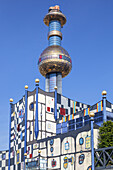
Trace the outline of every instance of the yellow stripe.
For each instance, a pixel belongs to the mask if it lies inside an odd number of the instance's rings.
[[[90,108],[88,108],[88,116],[90,112]]]
[[[86,115],[86,108],[84,114],[85,112],[85,117]]]
[[[15,112],[13,112],[13,116],[15,116]]]
[[[97,113],[98,111],[98,102],[97,104]]]
[[[75,102],[75,114],[76,112],[76,103],[78,102]]]

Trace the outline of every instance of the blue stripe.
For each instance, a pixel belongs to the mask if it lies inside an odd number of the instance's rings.
[[[8,166],[8,170],[10,170],[10,143],[11,131],[11,119],[12,107],[12,103],[10,103],[10,116],[9,129],[9,157]]]
[[[57,120],[57,89],[55,89],[55,111],[54,116],[56,122]]]
[[[49,32],[54,30],[61,31],[61,26],[60,21],[56,21],[58,20],[54,21],[50,21],[49,26]]]
[[[94,135],[93,132],[94,134],[93,129],[93,125],[94,119],[95,118],[91,117],[91,154],[92,166],[92,170],[96,169],[95,168],[94,163]]]
[[[29,90],[25,89],[25,133],[24,146],[24,153],[26,153],[26,149],[27,139],[27,101],[28,93],[27,95],[28,91]],[[25,155],[24,157],[24,167],[25,165]]]
[[[74,103],[74,114],[75,112],[75,101]]]
[[[86,115],[88,115],[88,109],[86,109]]]
[[[104,117],[103,118],[105,122],[107,121],[106,110],[106,96],[103,96],[103,113]]]
[[[37,139],[39,131],[38,118],[38,84],[36,84],[36,109],[35,122],[35,135],[36,139]]]
[[[72,120],[72,113],[70,116],[70,120]]]
[[[60,59],[59,56],[60,55],[57,55],[53,56],[43,56],[41,59],[41,61],[38,61],[38,65],[39,64],[44,60],[51,59]],[[62,59],[67,60],[69,62],[71,62],[70,58],[63,55],[62,54]]]
[[[50,21],[49,26],[49,32],[51,31],[58,30],[56,31],[61,31],[61,26],[60,21],[56,21],[58,20],[54,21]],[[61,38],[58,36],[51,36],[49,39],[49,46],[55,45],[59,45],[60,47],[61,43]]]
[[[58,36],[51,36],[49,39],[49,46],[55,45],[59,45],[60,47],[61,43],[61,38]]]
[[[49,89],[50,87],[49,91],[52,92],[54,91],[54,87],[56,86],[56,73],[51,73],[50,76],[50,84]]]

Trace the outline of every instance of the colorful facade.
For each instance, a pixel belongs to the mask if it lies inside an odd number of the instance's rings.
[[[84,168],[84,170],[91,166],[91,143],[90,118],[87,110],[93,111],[95,113],[94,122],[94,148],[97,148],[98,144],[98,128],[102,123],[104,119],[104,114],[106,114],[106,120],[113,120],[113,105],[104,98],[99,102],[92,106],[87,105],[76,101],[76,102],[57,93],[57,100],[55,100],[55,92],[46,92],[42,90],[38,87],[38,125],[39,127],[37,140],[36,137],[35,127],[36,117],[36,103],[37,105],[36,96],[36,89],[31,92],[27,90],[27,99],[25,95],[24,97],[15,104],[11,104],[11,124],[10,147],[10,169],[24,169],[24,165],[26,166],[26,170],[35,167],[35,168],[40,166],[40,169],[71,169]],[[9,151],[0,152],[0,166],[1,170],[8,169],[9,155]],[[57,122],[55,119],[55,104],[57,101]],[[102,104],[104,99],[106,100],[106,107]],[[26,128],[26,143],[25,140],[25,130]],[[76,113],[75,111],[75,107],[74,103],[76,103]],[[25,102],[27,105],[27,113],[26,111],[26,107]],[[25,121],[27,125],[25,128]],[[26,114],[27,116],[27,121],[26,121]],[[26,152],[24,151],[26,146]],[[25,99],[28,101],[26,103]],[[25,152],[27,154],[24,156]]]
[[[44,19],[45,24],[49,26],[49,32],[48,36],[49,42],[49,47],[46,48],[39,58],[38,64],[39,70],[46,78],[46,86],[45,91],[40,88],[38,79],[35,80],[36,88],[32,91],[28,91],[28,86],[25,86],[25,94],[17,103],[13,103],[13,99],[10,99],[10,116],[9,139],[9,150],[5,151],[0,151],[0,170],[20,170],[25,169],[29,170],[34,169],[39,169],[44,170],[48,169],[65,170],[63,169],[72,170],[91,170],[91,133],[90,118],[89,116],[90,112],[95,113],[94,120],[94,148],[96,149],[98,146],[98,131],[99,127],[104,121],[111,120],[113,121],[113,104],[107,101],[105,92],[102,93],[102,100],[91,106],[63,96],[62,93],[62,78],[66,76],[71,70],[72,64],[71,59],[68,53],[60,46],[61,44],[62,35],[60,31],[62,26],[65,24],[66,20],[65,16],[63,15],[58,6],[50,7],[48,13]]]

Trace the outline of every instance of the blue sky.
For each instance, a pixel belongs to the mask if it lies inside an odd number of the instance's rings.
[[[38,58],[43,50],[48,46],[47,34],[48,32],[48,27],[43,24],[43,17],[47,14],[49,6],[59,4],[62,12],[67,16],[67,22],[62,30],[63,36],[62,45],[69,53],[72,59],[72,71],[67,77],[63,79],[63,95],[73,99],[79,101],[89,104],[93,104],[102,99],[101,93],[104,88],[107,92],[107,99],[113,103],[113,0],[40,0],[21,0],[17,1],[13,0],[1,0],[0,3],[0,60],[1,58],[0,67],[0,150],[8,149],[9,119],[9,100],[11,96],[16,103],[24,94],[24,86],[27,84],[32,91],[35,87],[35,78],[40,78],[40,88],[44,89],[45,80],[41,75],[38,70],[37,64]]]

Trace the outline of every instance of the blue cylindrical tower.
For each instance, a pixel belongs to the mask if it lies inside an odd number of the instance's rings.
[[[60,47],[61,43],[61,37],[62,37],[61,30],[61,25],[60,21],[56,20],[52,20],[54,21],[50,21],[49,26],[49,32],[48,36],[49,40],[49,46],[54,45],[59,45]],[[59,33],[61,36],[60,36],[56,35]]]
[[[42,53],[39,58],[38,64],[40,73],[44,76],[46,77],[45,88],[46,91],[48,92],[52,92],[54,91],[54,87],[57,86],[57,92],[61,94],[62,94],[62,78],[68,75],[71,70],[72,66],[71,58],[70,57],[68,53],[65,49],[61,47],[61,43],[62,37],[61,28],[66,22],[66,18],[62,12],[60,11],[59,6],[55,5],[57,6],[51,7],[50,6],[48,13],[44,18],[44,23],[49,27],[48,38],[48,45],[49,45]]]

